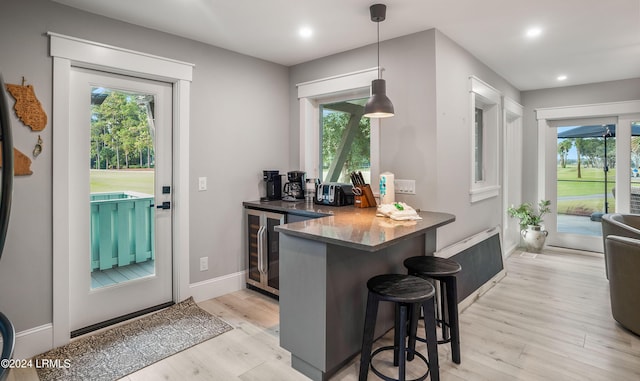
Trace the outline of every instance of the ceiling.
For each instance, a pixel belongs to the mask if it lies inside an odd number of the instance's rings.
[[[469,51],[520,90],[528,90],[632,78],[640,78],[640,0],[387,0],[387,19],[380,24],[380,38],[386,40],[435,27]],[[289,66],[374,43],[376,39],[376,25],[369,19],[369,7],[375,0],[82,0],[51,0],[59,3],[116,19],[177,35],[284,65]],[[526,38],[526,29],[538,26],[542,32],[537,38]],[[303,25],[313,29],[313,34],[307,38],[300,37],[297,32]],[[557,81],[558,75],[566,75],[566,81]]]

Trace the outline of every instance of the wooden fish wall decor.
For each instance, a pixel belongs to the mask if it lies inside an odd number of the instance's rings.
[[[36,96],[32,85],[24,85],[24,78],[22,85],[6,84],[6,87],[9,93],[15,98],[16,102],[14,108],[18,117],[24,124],[28,126],[34,131],[41,131],[46,127],[47,121],[47,116],[40,102]]]

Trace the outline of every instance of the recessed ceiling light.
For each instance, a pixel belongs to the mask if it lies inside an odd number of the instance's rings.
[[[529,29],[526,31],[526,36],[530,38],[534,38],[540,36],[542,32],[542,29],[538,27],[534,27]]]
[[[558,81],[563,81],[567,79],[567,76],[565,75],[559,75],[557,78]]]
[[[308,38],[312,36],[313,32],[311,28],[307,27],[303,27],[299,29],[299,35],[304,38]]]

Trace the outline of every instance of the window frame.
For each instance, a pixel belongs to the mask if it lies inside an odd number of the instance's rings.
[[[474,76],[470,76],[470,119],[471,153],[470,166],[471,170],[469,195],[471,203],[498,196],[500,191],[499,178],[499,151],[501,104],[502,94],[496,89]],[[482,109],[482,173],[478,182],[477,166],[475,150],[478,145],[476,138],[476,109]]]
[[[370,96],[372,80],[377,79],[379,67],[358,71],[297,84],[300,115],[300,166],[307,174],[307,178],[319,178],[320,160],[320,104],[335,102]],[[371,177],[372,181],[379,177],[380,159],[380,145],[379,120],[375,118],[370,118],[370,143]],[[374,191],[378,187],[372,187]]]

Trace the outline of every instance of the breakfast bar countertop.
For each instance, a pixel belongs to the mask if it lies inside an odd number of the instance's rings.
[[[333,244],[371,252],[385,248],[400,240],[408,239],[420,234],[424,234],[425,230],[432,229],[451,223],[455,220],[455,216],[447,213],[422,211],[418,212],[422,220],[406,221],[397,221],[386,217],[376,216],[376,208],[356,208],[352,206],[334,207],[319,205],[308,205],[303,201],[296,203],[275,201],[265,202],[245,202],[244,206],[284,212],[313,217],[324,216],[317,218],[286,224],[275,227],[278,232],[311,240]]]
[[[421,220],[409,221],[399,221],[376,215],[377,208],[357,208],[353,206],[333,207],[318,205],[284,205],[274,202],[279,207],[289,207],[288,211],[279,212],[290,214],[289,210],[314,209],[312,218],[296,222],[275,226],[275,231],[279,233],[279,258],[280,346],[291,353],[291,366],[314,381],[325,381],[361,350],[367,295],[367,280],[378,274],[407,273],[402,263],[405,259],[418,255],[433,255],[437,247],[437,229],[456,220],[455,216],[447,213],[420,211]],[[393,306],[385,306],[379,311],[376,326],[376,335],[380,336],[394,325]],[[263,205],[245,207],[276,211]]]

